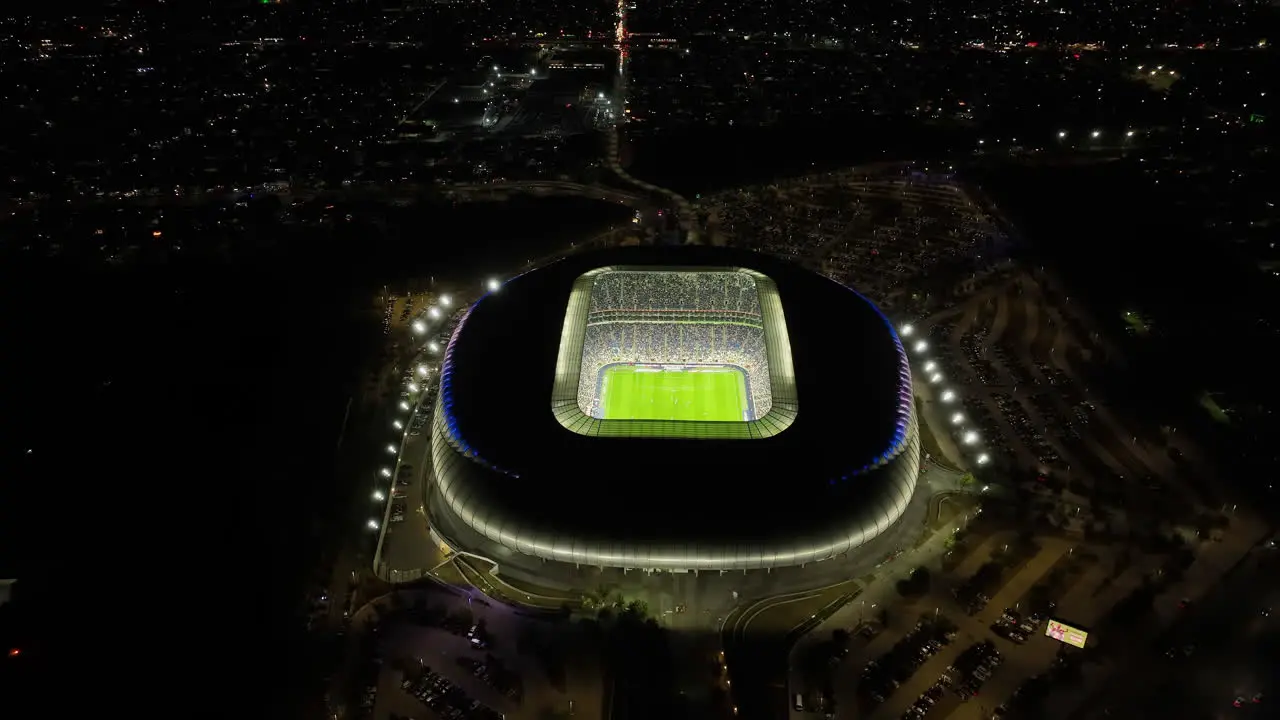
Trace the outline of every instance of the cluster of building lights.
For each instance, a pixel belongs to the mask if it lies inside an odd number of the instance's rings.
[[[400,411],[412,414],[428,385],[433,369],[426,359],[420,357],[417,366],[417,379],[407,380],[404,389],[409,398],[400,401],[398,407]],[[392,485],[399,470],[403,449],[408,431],[406,419],[396,417],[391,424],[397,434],[397,441],[386,446],[387,454],[396,458],[393,467],[381,467],[378,472],[381,479]],[[430,328],[430,323],[445,318],[445,312],[440,308],[452,308],[453,300],[449,294],[441,294],[438,299],[438,305],[429,306],[410,326],[415,335],[425,335]],[[374,502],[389,502],[390,490],[384,492],[380,487],[371,494]],[[488,293],[497,292],[502,284],[497,278],[490,278],[483,284]],[[424,347],[425,351],[432,356],[438,355],[441,349],[439,343],[430,340]],[[377,518],[370,518],[367,523],[368,530],[378,531],[382,526]]]
[[[944,379],[936,361],[928,359],[926,354],[929,348],[928,342],[922,338],[912,341],[908,341],[913,352],[922,363],[921,368],[923,375],[929,384],[937,387],[939,400],[944,404],[953,405],[959,398],[955,391],[943,386]],[[964,448],[973,448],[974,460],[977,465],[984,465],[991,461],[990,454],[980,447],[981,438],[978,432],[967,425],[967,418],[963,412],[957,410],[949,417],[953,434]],[[914,335],[913,325],[907,324],[900,329],[900,337],[909,338]]]

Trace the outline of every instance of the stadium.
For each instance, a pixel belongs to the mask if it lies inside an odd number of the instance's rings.
[[[749,253],[713,248],[623,248],[574,256],[518,277],[480,299],[466,312],[445,350],[432,429],[432,476],[426,506],[437,538],[455,548],[503,562],[556,563],[664,571],[764,569],[808,564],[853,552],[889,529],[905,512],[915,490],[920,451],[908,363],[893,326],[870,301],[842,286],[785,261]]]

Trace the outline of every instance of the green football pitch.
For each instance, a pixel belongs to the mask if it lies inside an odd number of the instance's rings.
[[[701,421],[742,421],[748,408],[745,376],[735,368],[700,368],[696,371],[670,371],[624,365],[605,368],[601,389],[601,408],[605,419]]]

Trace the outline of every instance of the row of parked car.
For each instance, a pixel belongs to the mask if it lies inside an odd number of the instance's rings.
[[[523,685],[519,675],[505,666],[499,658],[487,654],[483,660],[479,660],[469,657],[457,657],[457,663],[479,679],[509,699],[517,703],[521,702],[523,698]]]
[[[986,640],[969,648],[957,658],[954,664],[948,667],[939,681],[951,687],[962,700],[978,695],[982,687],[1004,660],[992,641]]]
[[[992,624],[991,629],[996,635],[1017,643],[1023,643],[1040,628],[1045,619],[1038,614],[1034,614],[1024,617],[1014,609],[1006,608],[999,619]]]
[[[926,621],[922,620],[886,654],[880,658],[869,662],[862,673],[859,689],[872,703],[882,703],[930,657],[954,639],[955,632],[949,629],[944,620]]]
[[[402,683],[402,688],[430,708],[443,720],[502,720],[502,714],[472,698],[442,675],[424,665],[420,674],[415,677],[406,677]]]

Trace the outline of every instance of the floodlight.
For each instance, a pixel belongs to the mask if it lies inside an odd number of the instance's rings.
[[[441,314],[439,308],[433,306],[428,309],[428,315],[433,319],[438,319]]]
[[[367,527],[372,530],[376,530],[380,527],[377,521],[373,519],[370,519],[367,524]]]
[[[415,393],[419,391],[419,386],[415,383],[409,383],[407,386],[407,390],[412,393]]]
[[[926,351],[928,347],[927,341],[922,340],[915,344],[914,349],[917,353]]]
[[[398,451],[397,447],[393,444],[389,444],[386,449],[389,454],[396,454]]]
[[[942,376],[941,373],[935,373],[929,377],[929,381],[936,384],[942,380]]]
[[[964,434],[963,439],[963,443],[972,445],[978,441],[979,437],[976,431],[970,430]]]
[[[440,304],[445,307],[450,307],[452,303],[452,297],[448,294],[442,294],[439,299]]]
[[[390,477],[392,474],[391,470],[387,468],[380,469],[380,474],[384,477]]]
[[[500,287],[500,282],[495,278],[490,278],[487,282],[486,286],[489,292],[497,292]]]
[[[385,500],[385,495],[380,491],[374,491],[372,495],[374,501],[381,501]]]
[[[928,361],[923,368],[925,372],[932,372],[937,368],[936,362],[932,361]]]
[[[947,390],[942,393],[941,398],[942,401],[947,403],[952,402],[955,398],[954,392],[950,390]]]
[[[986,453],[982,453],[976,458],[976,462],[980,465],[984,465],[988,463],[990,459],[989,455]]]
[[[952,416],[951,421],[954,424],[962,424],[964,420],[963,413],[957,412]]]
[[[420,321],[415,321],[412,325],[413,331],[418,334],[423,334],[426,330],[425,324]]]
[[[428,343],[428,350],[433,353],[439,352],[439,346],[435,341]]]
[[[398,430],[403,429],[403,424],[402,422],[398,420],[394,420],[392,424],[394,428]]]
[[[902,336],[909,336],[913,333],[914,329],[911,324],[906,324],[901,327],[900,334]]]

